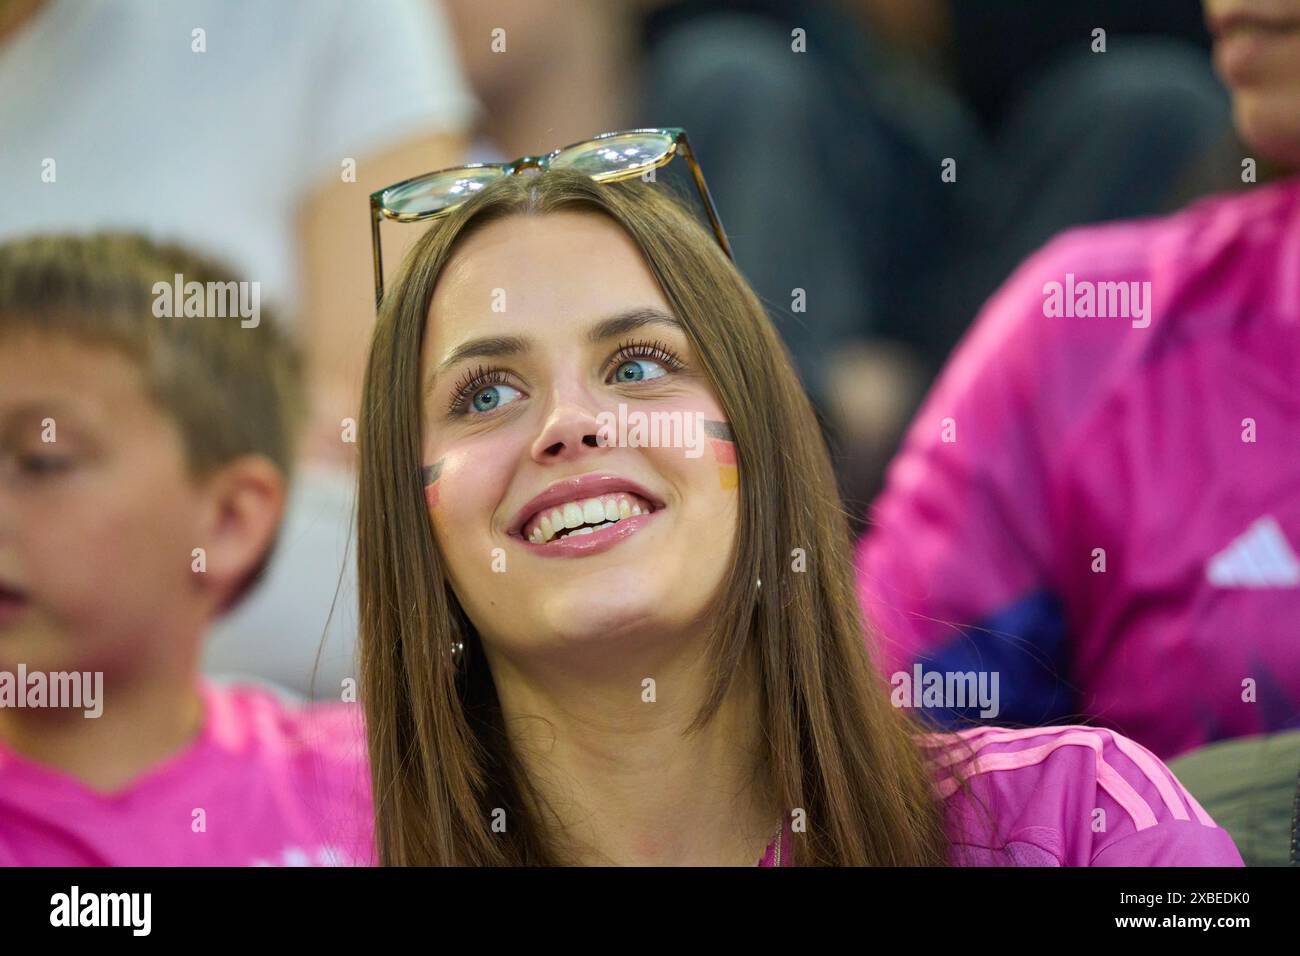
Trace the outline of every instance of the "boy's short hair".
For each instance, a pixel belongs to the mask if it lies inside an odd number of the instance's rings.
[[[68,336],[83,344],[114,348],[140,366],[153,401],[174,419],[182,434],[190,473],[197,479],[246,454],[265,455],[290,481],[304,409],[301,355],[270,313],[259,305],[257,321],[244,324],[239,313],[199,317],[157,306],[165,283],[169,305],[178,275],[184,283],[229,283],[238,279],[233,270],[176,244],[154,242],[136,234],[107,232],[88,235],[48,234],[0,243],[0,337],[22,332]],[[222,609],[226,611],[238,603],[261,577],[275,549],[276,539]]]

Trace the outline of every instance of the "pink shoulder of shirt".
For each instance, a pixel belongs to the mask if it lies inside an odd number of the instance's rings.
[[[1060,233],[1024,260],[984,307],[958,353],[970,364],[974,356],[1038,353],[1046,339],[1074,346],[1094,340],[1108,344],[1095,358],[1110,365],[1130,356],[1115,353],[1115,344],[1158,337],[1123,334],[1129,320],[1111,319],[1044,321],[1045,283],[1065,284],[1070,274],[1078,281],[1102,282],[1151,281],[1151,331],[1185,337],[1201,329],[1218,330],[1226,307],[1238,313],[1244,304],[1260,302],[1295,319],[1300,308],[1300,175],[1248,190],[1205,197],[1172,214],[1075,227]]]
[[[1024,400],[1015,410],[1031,417],[1043,434],[1071,434],[1115,389],[1123,386],[1150,351],[1203,334],[1221,335],[1225,316],[1284,313],[1288,321],[1300,320],[1300,175],[1249,190],[1204,198],[1173,214],[1078,227],[1062,232],[1024,260],[985,305],[959,345],[909,431],[909,443],[924,448],[940,442],[940,430],[932,426],[938,412],[961,419],[974,418],[977,429],[997,429],[997,415],[987,425],[980,420],[980,406],[993,400]],[[1144,297],[1149,328],[1134,330],[1130,319],[1046,319],[1045,312],[1049,283],[1062,288],[1071,283],[1149,283],[1149,295]],[[979,442],[962,441],[961,448],[979,447]]]
[[[1129,866],[1243,866],[1235,844],[1156,756],[1129,738],[1106,729],[1073,725],[1019,730],[987,727],[920,737],[947,808],[954,865]]]

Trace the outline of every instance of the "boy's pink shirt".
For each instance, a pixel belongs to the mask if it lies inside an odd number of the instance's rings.
[[[373,826],[364,732],[360,705],[347,703],[288,705],[267,690],[253,686],[220,687],[201,681],[206,716],[199,736],[181,752],[115,794],[97,794],[69,775],[41,766],[0,745],[0,865],[77,866],[299,866],[366,865],[372,861]]]

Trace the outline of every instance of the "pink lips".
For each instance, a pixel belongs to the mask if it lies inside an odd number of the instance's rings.
[[[1289,47],[1294,53],[1300,33],[1295,25],[1274,27],[1242,22],[1228,32],[1219,34],[1215,41],[1213,53],[1215,64],[1223,78],[1231,85],[1247,87],[1269,76],[1270,65],[1274,68],[1286,55]]]
[[[0,585],[0,628],[4,627],[16,619],[27,608],[29,601],[25,595]]]
[[[524,505],[517,513],[507,532],[512,535],[521,535],[524,527],[538,512],[570,501],[612,494],[622,491],[631,493],[649,501],[656,511],[664,506],[663,501],[635,482],[612,473],[593,473],[586,475],[558,480]]]
[[[1275,5],[1269,7],[1254,0],[1245,3],[1229,4],[1227,9],[1220,9],[1208,13],[1206,18],[1209,31],[1214,37],[1218,38],[1242,28],[1261,30],[1285,31],[1300,26],[1300,11],[1293,5]]]
[[[658,518],[660,510],[621,519],[612,525],[581,535],[569,535],[540,544],[520,538],[525,547],[538,555],[556,557],[575,557],[595,554],[607,550],[644,528],[647,523]]]
[[[638,483],[612,473],[595,473],[557,481],[527,503],[518,511],[507,532],[520,540],[524,546],[538,554],[559,557],[570,557],[598,553],[611,547],[645,527],[664,507],[664,502]],[[581,535],[569,535],[540,544],[529,541],[522,536],[523,529],[540,511],[572,501],[615,494],[619,492],[630,493],[649,502],[654,510],[648,513],[621,519],[611,526]]]

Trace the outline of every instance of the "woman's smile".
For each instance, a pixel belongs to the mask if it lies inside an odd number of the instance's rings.
[[[612,473],[596,473],[557,481],[521,508],[508,533],[532,552],[543,556],[566,557],[586,556],[608,550],[641,530],[665,507],[664,502],[636,483]]]

